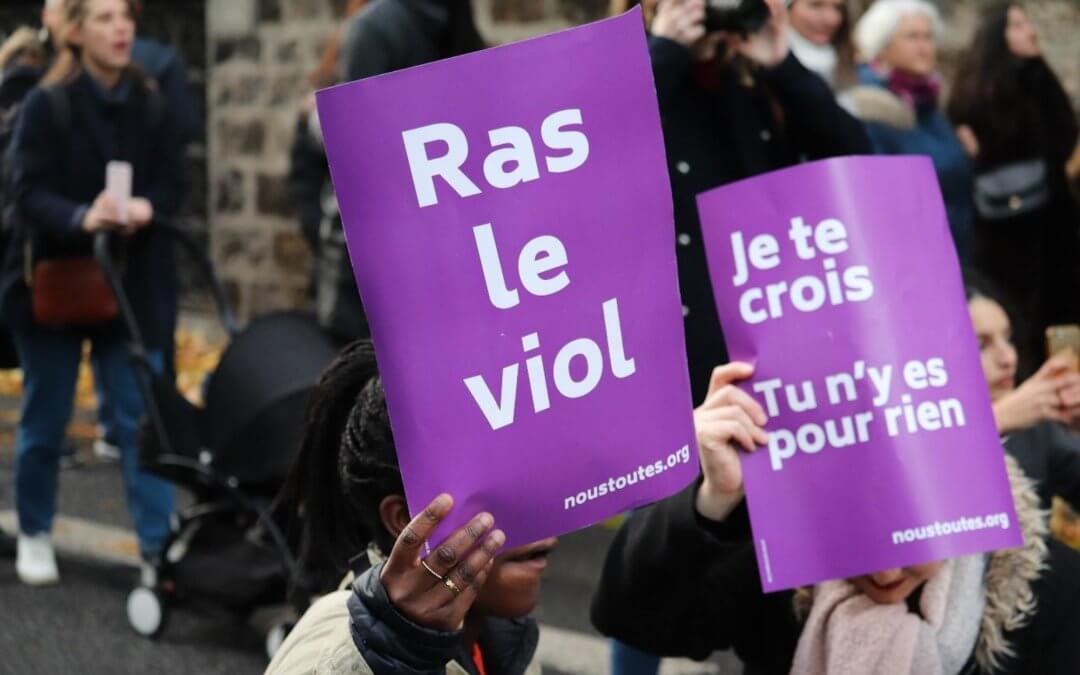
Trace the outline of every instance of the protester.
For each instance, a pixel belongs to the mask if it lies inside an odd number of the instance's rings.
[[[453,506],[449,495],[438,496],[411,523],[382,387],[370,341],[352,343],[323,375],[310,407],[308,428],[298,460],[282,497],[292,513],[302,514],[301,561],[315,591],[331,591],[342,577],[352,578],[351,589],[328,593],[306,612],[269,665],[267,674],[308,673],[398,673],[443,672],[449,665],[469,673],[514,674],[539,671],[531,663],[537,646],[538,627],[527,615],[536,607],[542,570],[556,542],[553,538],[494,556],[506,538],[489,514],[481,514],[439,544],[431,555],[421,561],[422,545]]]
[[[937,8],[924,0],[880,0],[873,4],[856,25],[854,37],[860,58],[866,61],[859,69],[860,86],[851,91],[851,105],[865,123],[876,154],[928,155],[933,161],[944,197],[949,224],[961,261],[969,260],[973,212],[973,180],[971,164],[954,130],[939,107],[942,79],[937,70],[937,42],[944,30]]]
[[[1078,126],[1071,101],[1041,54],[1038,32],[1019,4],[1006,4],[985,13],[973,45],[963,59],[947,111],[975,161],[977,209],[972,263],[1011,298],[1021,312],[1017,338],[1021,377],[1033,373],[1046,358],[1044,331],[1049,325],[1080,323],[1080,213],[1069,190],[1065,166],[1077,146]]]
[[[180,129],[182,144],[186,145],[196,139],[201,123],[201,116],[193,99],[185,66],[175,50],[150,38],[136,37],[132,50],[132,60],[162,93],[170,108],[171,116]],[[99,435],[93,446],[95,456],[102,461],[119,461],[120,451],[111,421],[113,417],[107,392],[101,387],[104,377],[93,363],[95,387],[99,408]],[[179,288],[175,287],[162,294],[162,303],[157,308],[166,341],[162,347],[168,371],[174,371],[175,349],[175,334],[179,310]],[[62,47],[59,42],[64,30],[63,0],[45,0],[41,16],[44,45],[50,60]],[[65,447],[62,466],[73,463],[75,447],[69,442]],[[142,10],[142,2],[135,2],[137,19]]]
[[[850,12],[846,0],[787,0],[790,19],[789,36],[792,52],[803,65],[820,76],[836,91],[841,91],[855,84],[857,78],[854,45],[852,41]]]
[[[697,194],[719,186],[810,159],[870,152],[870,144],[860,123],[841,108],[826,83],[804,67],[789,49],[786,12],[779,0],[769,0],[770,15],[764,29],[745,36],[705,31],[705,0],[646,0],[642,6],[650,23],[649,50],[657,86],[674,203],[680,285],[686,319],[686,339],[694,400],[703,398],[714,363],[726,361],[726,351],[715,307],[696,205]]]
[[[299,220],[301,232],[311,248],[315,259],[312,271],[312,285],[317,319],[326,332],[344,344],[370,336],[370,331],[356,284],[346,245],[339,207],[334,193],[313,94],[304,98],[298,117],[291,149],[288,180],[291,200]],[[324,49],[319,65],[309,76],[309,82],[316,90],[329,87],[339,82],[339,65],[342,34],[333,37]],[[344,18],[349,19],[366,4],[366,0],[353,0],[346,9]]]
[[[965,290],[972,322],[979,344],[983,371],[989,386],[999,433],[1003,436],[1006,450],[1015,457],[1026,474],[1036,481],[1042,508],[1049,509],[1055,495],[1063,498],[1075,508],[1080,508],[1080,436],[1066,428],[1066,424],[1080,417],[1080,373],[1075,370],[1076,354],[1060,354],[1051,358],[1030,378],[1016,387],[1017,353],[1012,341],[1012,324],[997,292],[977,275],[969,273],[965,281]]]
[[[72,409],[74,387],[84,339],[91,339],[92,355],[104,380],[122,454],[122,469],[131,513],[143,558],[156,557],[168,533],[174,495],[168,483],[139,471],[136,433],[143,406],[125,344],[125,331],[110,308],[114,302],[91,255],[94,234],[113,232],[114,253],[124,271],[123,283],[150,354],[145,355],[156,368],[163,368],[166,338],[157,312],[176,280],[170,240],[156,232],[151,222],[176,212],[182,194],[181,131],[158,92],[131,63],[135,9],[132,0],[64,0],[65,31],[61,50],[42,84],[25,100],[12,143],[12,189],[18,215],[15,238],[6,255],[0,287],[0,312],[13,330],[23,369],[24,394],[16,447],[16,501],[20,531],[16,569],[21,580],[35,585],[59,580],[50,534],[55,508],[60,446]],[[133,188],[125,220],[120,205],[104,191],[107,161],[122,160],[132,164]],[[79,297],[59,296],[55,288],[80,288]],[[84,316],[66,325],[60,315],[75,316],[74,309]]]
[[[735,363],[716,369],[707,400],[694,412],[703,476],[684,491],[630,517],[613,542],[592,607],[592,621],[601,632],[655,653],[701,659],[716,649],[733,648],[750,672],[765,674],[922,673],[1080,673],[1080,655],[1069,640],[1080,627],[1080,554],[1046,538],[1047,526],[1031,481],[1009,459],[1009,473],[1025,545],[1020,548],[880,572],[792,591],[763,594],[747,517],[739,450],[750,452],[767,441],[764,409],[735,384],[753,374],[750,364]]]

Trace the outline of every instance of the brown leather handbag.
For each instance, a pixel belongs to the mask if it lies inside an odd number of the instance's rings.
[[[119,314],[119,305],[100,265],[92,258],[59,258],[43,260],[33,263],[28,275],[28,283],[31,293],[33,317],[36,324],[53,327],[77,326],[104,323],[117,318]]]

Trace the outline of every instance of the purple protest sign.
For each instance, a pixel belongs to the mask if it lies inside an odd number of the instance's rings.
[[[697,471],[689,389],[675,261],[674,228],[656,98],[640,12],[564,32],[330,89],[318,94],[318,108],[353,265],[372,331],[409,503],[414,513],[442,491],[454,495],[457,507],[434,541],[482,509],[492,512],[510,547],[586,526],[618,512],[665,497],[689,483]]]
[[[732,359],[756,363],[756,374],[743,387],[767,408],[770,446],[743,459],[746,492],[763,588],[771,591],[1022,544],[1004,466],[1004,452],[998,438],[938,184],[929,159],[909,157],[857,157],[811,163],[726,186],[699,196],[698,202],[717,305]]]

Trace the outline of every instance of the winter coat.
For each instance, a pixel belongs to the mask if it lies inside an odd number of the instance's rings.
[[[774,69],[751,71],[736,65],[723,67],[695,62],[689,50],[674,41],[650,36],[649,49],[657,89],[674,204],[680,288],[684,307],[687,349],[694,400],[704,399],[712,369],[728,360],[711,287],[695,196],[715,187],[808,160],[870,152],[870,144],[860,123],[839,106],[829,86],[790,55]]]
[[[866,64],[859,68],[860,85],[845,95],[856,115],[863,120],[876,154],[889,155],[924,155],[932,158],[945,203],[949,225],[960,258],[964,263],[970,259],[971,241],[974,213],[974,180],[971,163],[944,113],[935,105],[920,105],[914,108],[888,89],[884,80]]]
[[[721,524],[697,515],[694,503],[700,481],[673,497],[634,514],[621,528],[607,556],[601,581],[592,605],[592,621],[600,632],[649,653],[703,659],[716,650],[733,649],[746,665],[746,675],[787,675],[790,671],[811,596],[805,592],[762,593],[745,503]],[[1027,543],[1022,548],[998,551],[989,556],[985,576],[987,600],[976,645],[968,665],[961,671],[967,675],[1029,675],[1080,673],[1080,654],[1073,639],[1080,629],[1080,554],[1057,542],[1045,540],[1047,525],[1030,481],[1009,461],[1020,527]],[[1002,665],[998,670],[988,667],[995,659]]]
[[[1006,451],[1016,459],[1026,475],[1035,481],[1042,509],[1050,509],[1053,496],[1059,496],[1075,509],[1080,511],[1080,435],[1057,423],[1044,422],[1031,427],[1008,434],[1003,440]]]
[[[283,644],[266,670],[266,675],[419,675],[423,674],[478,675],[472,660],[461,646],[461,632],[442,632],[420,627],[399,614],[390,602],[380,579],[381,563],[358,577],[349,590],[335,592],[321,598],[304,615]],[[538,627],[532,619],[509,620],[487,619],[479,641],[488,675],[539,675],[539,667],[532,663],[538,641]]]
[[[34,328],[29,291],[25,278],[24,244],[31,242],[35,259],[93,256],[93,238],[80,228],[85,213],[105,187],[106,165],[111,160],[125,160],[133,165],[133,196],[149,199],[157,219],[166,219],[177,212],[183,192],[183,173],[179,129],[150,86],[129,73],[112,92],[106,92],[85,71],[63,86],[69,106],[69,126],[65,130],[58,122],[49,93],[42,89],[33,90],[22,105],[11,148],[12,194],[17,210],[17,224],[0,273],[0,310],[6,323],[16,331]],[[150,226],[129,238],[115,237],[115,254],[122,263],[125,287],[147,346],[154,349],[166,344],[170,318],[164,315],[176,293],[176,272],[171,240]],[[94,330],[121,330],[118,322]]]
[[[980,145],[974,168],[977,175],[1011,164],[1041,158],[1046,162],[1050,202],[1039,210],[1000,220],[986,220],[976,214],[972,263],[1013,301],[1010,310],[1018,315],[1014,326],[1021,358],[1020,375],[1025,377],[1039,367],[1046,358],[1044,331],[1050,325],[1080,323],[1080,223],[1080,212],[1067,183],[1065,166],[1078,142],[1078,124],[1071,102],[1052,70],[1042,58],[1026,59],[1016,73],[1019,99],[953,100],[948,109],[954,124],[970,126]]]
[[[352,17],[345,31],[342,41],[340,66],[342,81],[351,81],[431,62],[441,58],[440,43],[447,26],[448,14],[446,3],[435,0],[374,0]]]

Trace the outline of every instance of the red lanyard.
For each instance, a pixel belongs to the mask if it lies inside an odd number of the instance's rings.
[[[472,658],[479,674],[480,675],[486,675],[486,671],[482,652],[478,643],[474,643],[472,651]]]

